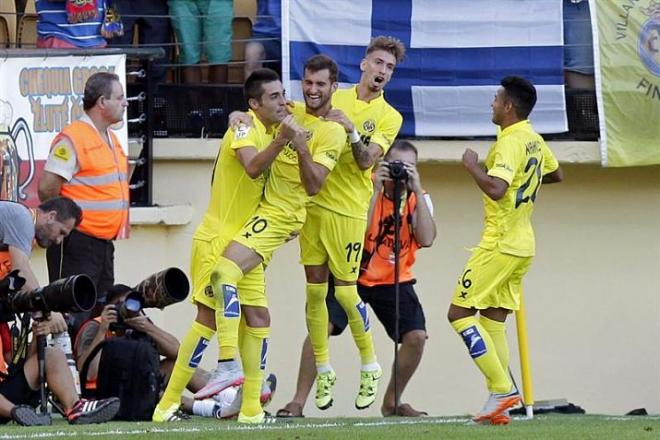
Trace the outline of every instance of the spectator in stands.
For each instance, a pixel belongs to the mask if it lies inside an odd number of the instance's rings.
[[[180,52],[179,62],[184,65],[183,74],[183,82],[188,83],[201,83],[201,69],[193,65],[200,63],[203,48],[206,55],[209,66],[209,83],[227,83],[227,64],[231,59],[232,24],[233,16],[233,0],[168,0],[169,8],[173,27],[179,44]]]
[[[255,70],[261,68],[263,64],[263,60],[275,60],[277,61],[265,63],[271,68],[279,73],[281,72],[281,0],[257,0],[257,14],[256,21],[252,29],[252,40],[246,45],[245,52],[245,79]]]
[[[571,88],[590,89],[595,89],[592,31],[590,19],[589,3],[585,0],[564,0],[563,10],[564,18],[564,64],[566,85]]]
[[[105,18],[105,8],[103,0],[92,0],[92,4],[80,5],[60,0],[35,0],[36,10],[38,14],[37,33],[37,48],[98,48],[106,46],[106,42],[101,34],[101,28]]]
[[[165,57],[156,61],[153,73],[152,80],[157,84],[164,82],[167,74],[167,68],[159,65],[169,62],[170,54],[171,32],[170,21],[167,17],[169,12],[166,0],[114,0],[114,5],[118,11],[123,24],[123,35],[112,38],[109,42],[109,46],[131,47],[134,40],[134,26],[138,25],[138,43],[147,47],[163,47],[165,51]]]

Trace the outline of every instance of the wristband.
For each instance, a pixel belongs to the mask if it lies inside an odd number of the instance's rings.
[[[354,144],[360,142],[361,139],[359,134],[355,128],[354,128],[352,132],[349,135],[349,139],[351,144]]]

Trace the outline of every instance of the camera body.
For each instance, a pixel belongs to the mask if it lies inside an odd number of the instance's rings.
[[[396,160],[388,163],[389,175],[392,180],[407,181],[408,179],[408,174],[403,161]]]
[[[126,329],[127,326],[124,322],[125,319],[136,317],[142,312],[144,302],[141,295],[136,292],[131,292],[121,301],[114,306],[117,313],[117,322],[111,325],[111,330],[120,329]]]

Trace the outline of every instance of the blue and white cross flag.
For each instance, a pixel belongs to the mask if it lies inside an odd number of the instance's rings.
[[[339,63],[341,87],[357,83],[360,77],[359,66],[371,37],[389,35],[399,38],[407,48],[407,58],[396,68],[392,81],[385,87],[385,97],[404,117],[401,136],[487,136],[496,134],[496,128],[491,122],[491,103],[502,78],[508,75],[521,75],[531,80],[537,88],[538,100],[530,118],[536,130],[542,133],[556,133],[568,131],[564,93],[562,0],[282,0],[283,81],[288,94],[295,99],[303,98],[300,87],[304,61],[314,54],[325,53]]]

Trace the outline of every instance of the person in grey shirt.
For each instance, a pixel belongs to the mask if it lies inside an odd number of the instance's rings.
[[[38,288],[39,284],[29,262],[33,240],[36,240],[37,245],[43,248],[59,243],[82,221],[82,213],[80,207],[69,198],[59,197],[47,201],[38,206],[35,210],[31,210],[21,204],[7,201],[0,201],[0,244],[7,245],[11,263],[11,268],[20,270],[20,275],[27,280],[22,290],[28,291]]]

